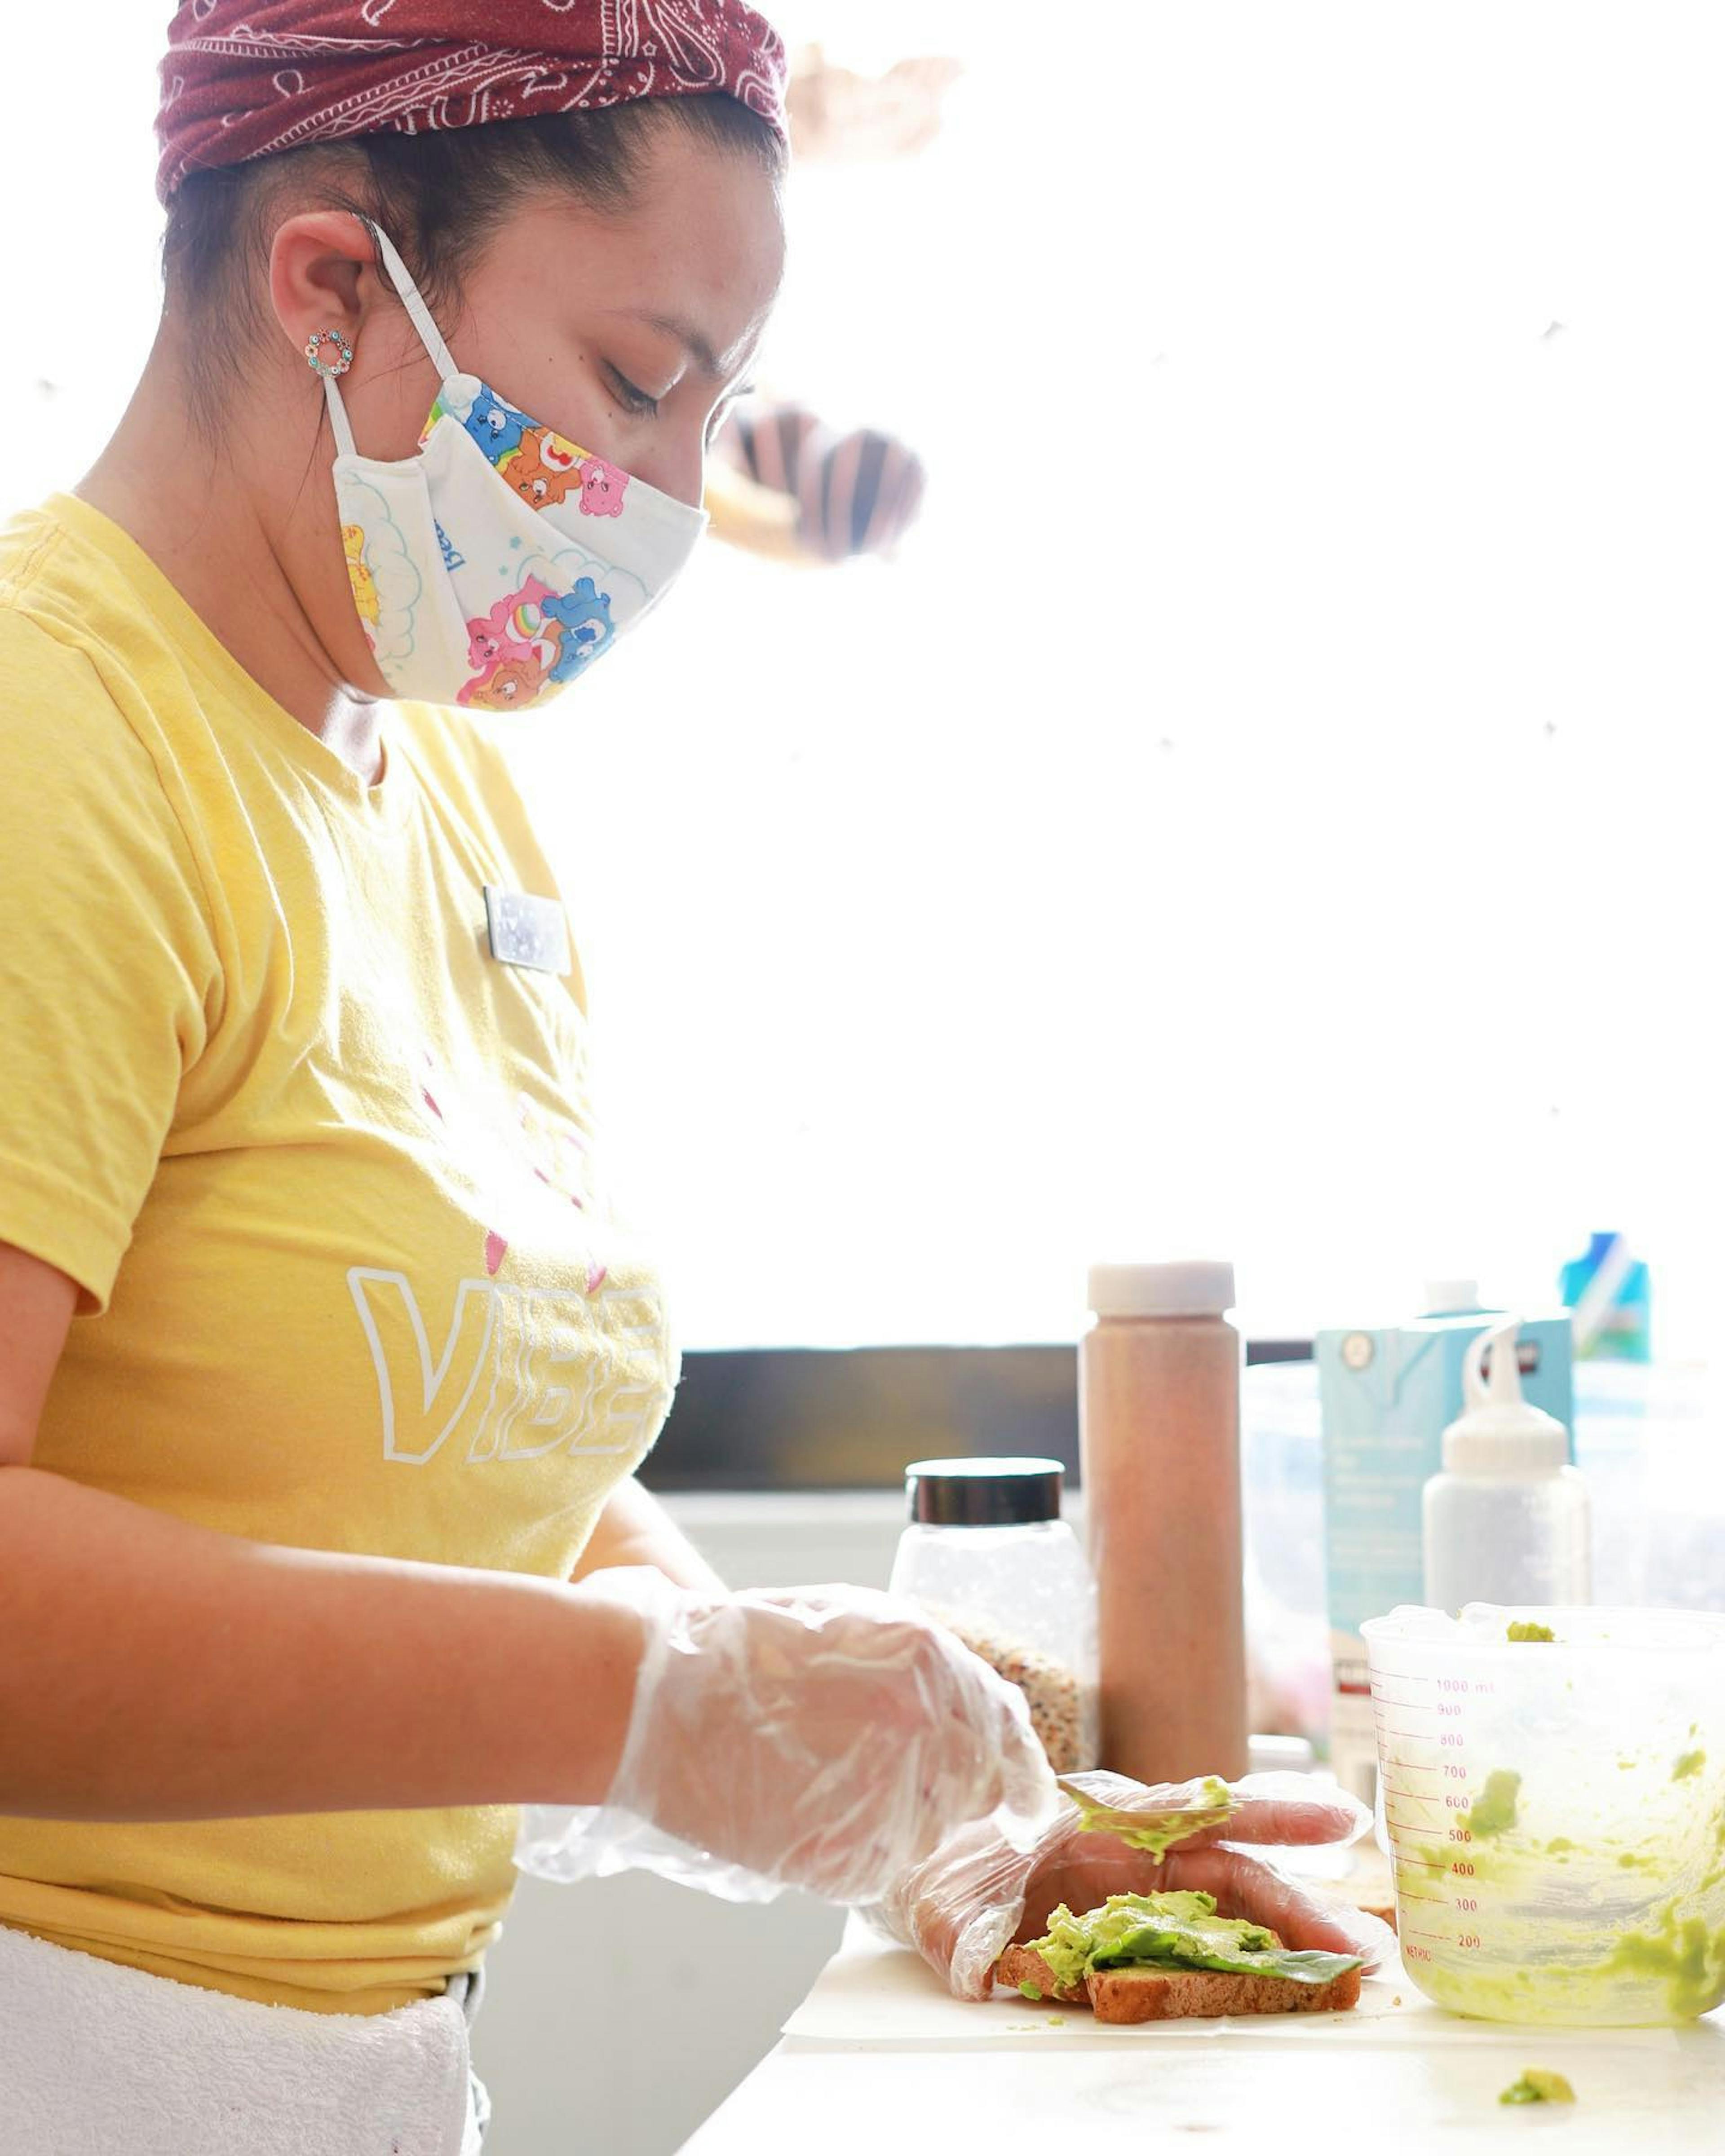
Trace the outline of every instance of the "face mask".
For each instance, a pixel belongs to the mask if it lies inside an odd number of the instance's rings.
[[[413,458],[385,462],[359,456],[334,375],[322,375],[336,449],[333,476],[354,600],[376,663],[398,697],[497,711],[518,711],[540,705],[588,669],[655,604],[684,566],[708,519],[704,511],[660,492],[518,411],[475,377],[458,372],[406,268],[389,239],[372,225],[382,260],[442,382]]]

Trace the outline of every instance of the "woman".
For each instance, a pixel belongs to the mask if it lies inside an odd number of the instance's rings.
[[[0,537],[0,720],[6,761],[0,1165],[0,2082],[26,2144],[111,2149],[475,2148],[489,2107],[468,2066],[466,2028],[521,1847],[564,1876],[637,1863],[734,1895],[794,1884],[879,1912],[967,1995],[981,1996],[991,1952],[1057,1896],[1122,1882],[1118,1851],[1076,1842],[1016,1692],[913,1613],[860,1592],[731,1595],[632,1478],[668,1409],[679,1366],[653,1269],[608,1200],[588,1101],[583,984],[552,877],[488,727],[493,709],[579,710],[578,678],[659,600],[699,532],[704,449],[745,380],[781,275],[782,49],[747,8],[555,0],[193,0],[172,26],[160,122],[167,290],[159,335],[130,406],[91,472]],[[1337,1928],[1241,1858],[1176,1857],[1294,1937],[1332,1944]],[[1244,1815],[1236,1837],[1322,1840],[1355,1830],[1349,1812],[1307,1804]]]

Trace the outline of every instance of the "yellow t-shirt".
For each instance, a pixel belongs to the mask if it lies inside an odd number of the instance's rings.
[[[492,957],[483,886],[559,898],[498,747],[464,713],[401,705],[386,711],[383,777],[372,787],[253,683],[134,542],[89,505],[58,495],[0,534],[0,1235],[77,1280],[80,1308],[41,1422],[36,1465],[178,1517],[263,1542],[567,1577],[611,1488],[639,1463],[663,1424],[680,1369],[659,1283],[596,1177],[583,981]],[[377,2013],[441,1991],[449,1974],[478,1965],[513,1891],[514,1806],[110,1825],[0,1818],[0,1923],[196,1985],[313,2010]]]

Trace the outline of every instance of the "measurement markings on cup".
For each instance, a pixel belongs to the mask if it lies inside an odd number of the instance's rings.
[[[1489,1678],[1441,1675],[1437,1668],[1398,1669],[1373,1663],[1369,1684],[1378,1757],[1380,1818],[1387,1830],[1399,1902],[1408,1921],[1399,1928],[1407,1962],[1435,1967],[1485,1951],[1479,1928],[1484,1896],[1475,1871],[1471,1815],[1483,1773],[1482,1745],[1491,1743],[1499,1686]]]
[[[1444,1789],[1445,1782],[1467,1781],[1466,1768],[1454,1761],[1409,1756],[1430,1750],[1455,1751],[1460,1748],[1460,1734],[1443,1726],[1461,1713],[1460,1707],[1434,1697],[1429,1681],[1414,1672],[1384,1671],[1374,1673],[1369,1687],[1384,1765],[1384,1817],[1400,1872],[1414,1851],[1425,1851],[1432,1841],[1445,1837],[1445,1815],[1466,1805],[1466,1795]],[[1401,1887],[1403,1901],[1447,1910],[1450,1897]],[[1432,1860],[1421,1853],[1408,1867],[1427,1887]],[[1409,1939],[1446,1945],[1446,1935],[1409,1928]],[[1415,1945],[1409,1949],[1417,1956],[1430,1959],[1429,1948]],[[1450,1829],[1448,1839],[1461,1840],[1466,1830]],[[1422,1790],[1417,1784],[1423,1779],[1432,1786]]]

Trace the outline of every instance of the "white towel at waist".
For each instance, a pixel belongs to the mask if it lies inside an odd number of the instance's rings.
[[[468,2026],[456,1999],[444,1994],[377,2015],[324,2015],[244,1999],[106,1961],[0,1924],[0,2156],[475,2156],[480,2144],[470,2093]]]

